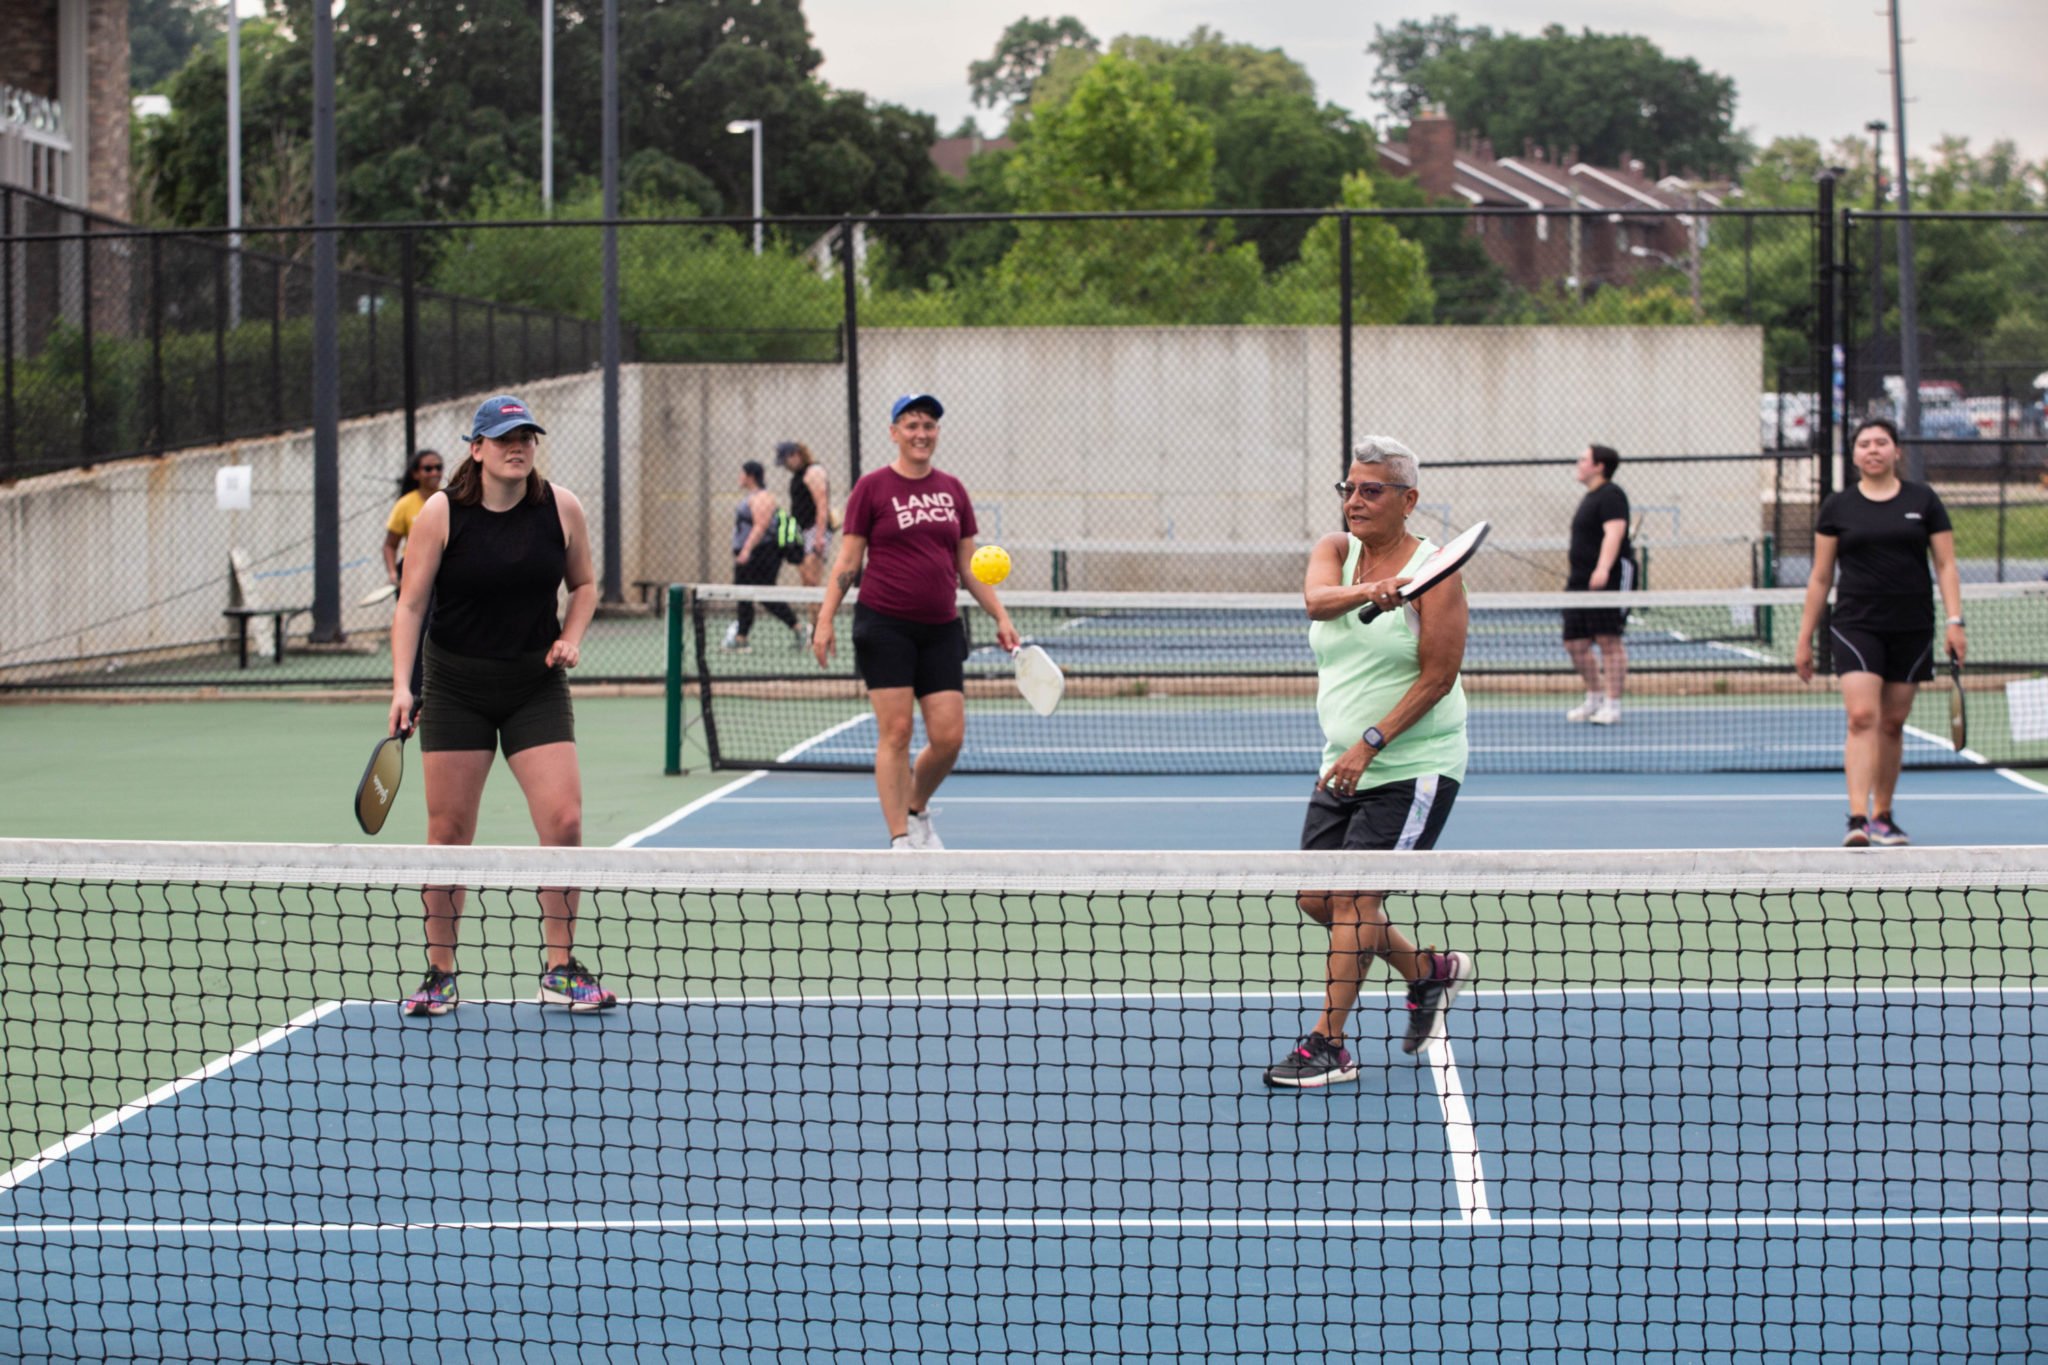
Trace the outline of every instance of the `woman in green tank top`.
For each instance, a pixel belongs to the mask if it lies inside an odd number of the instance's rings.
[[[1463,583],[1455,573],[1408,606],[1397,592],[1437,548],[1406,529],[1418,497],[1418,461],[1401,442],[1375,435],[1357,445],[1347,479],[1338,484],[1346,529],[1323,537],[1312,551],[1303,589],[1318,672],[1317,711],[1327,740],[1301,837],[1304,850],[1403,850],[1432,848],[1452,807],[1466,768],[1465,698],[1459,680],[1468,622]],[[1264,1074],[1268,1085],[1312,1088],[1357,1078],[1359,1065],[1344,1044],[1344,1030],[1370,958],[1380,956],[1408,982],[1404,1052],[1415,1053],[1430,1041],[1442,1013],[1470,977],[1473,965],[1466,953],[1421,950],[1388,920],[1382,891],[1361,889],[1302,894],[1300,909],[1331,931],[1324,1008],[1306,1038]],[[1357,620],[1367,603],[1384,609],[1370,624]]]

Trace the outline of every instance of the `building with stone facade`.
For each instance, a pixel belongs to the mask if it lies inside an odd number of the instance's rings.
[[[14,186],[110,218],[126,220],[130,210],[128,0],[5,0],[0,3],[0,186]]]

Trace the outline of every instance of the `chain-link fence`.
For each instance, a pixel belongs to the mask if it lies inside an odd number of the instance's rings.
[[[1618,448],[1649,584],[1662,590],[1798,583],[1830,467],[1812,457],[1821,220],[1790,211],[1210,213],[780,221],[756,255],[743,224],[641,221],[616,227],[623,337],[615,450],[609,450],[600,351],[605,230],[589,223],[487,223],[341,229],[341,639],[310,640],[314,529],[309,236],[250,229],[238,251],[222,236],[55,227],[12,199],[4,225],[0,544],[18,588],[0,608],[0,686],[384,685],[389,605],[366,600],[385,582],[385,524],[409,450],[430,445],[454,458],[476,402],[516,389],[544,423],[543,468],[585,501],[612,605],[593,629],[579,678],[651,682],[666,666],[660,584],[730,579],[742,462],[758,459],[786,505],[776,445],[801,441],[825,471],[836,507],[859,474],[889,461],[888,405],[901,392],[936,392],[948,406],[939,461],[971,490],[984,538],[1010,549],[1021,590],[1296,591],[1313,538],[1334,527],[1348,444],[1370,432],[1397,435],[1423,457],[1417,528],[1437,537],[1484,517],[1496,530],[1471,579],[1482,592],[1561,588],[1577,455],[1592,441]],[[2026,567],[2017,511],[2039,420],[2018,411],[1992,494],[1991,576]],[[249,507],[223,510],[215,486],[219,467],[249,467]]]

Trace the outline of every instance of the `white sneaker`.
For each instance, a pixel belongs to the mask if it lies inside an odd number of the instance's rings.
[[[908,837],[911,848],[922,851],[936,851],[944,849],[944,845],[937,834],[929,811],[921,814],[913,813],[908,816]]]
[[[743,649],[745,646],[739,634],[738,622],[729,622],[719,646],[723,649],[735,651]]]
[[[1580,705],[1568,710],[1565,717],[1569,722],[1580,723],[1592,720],[1605,703],[1604,697],[1596,695],[1588,695]]]
[[[892,836],[889,852],[912,851],[911,837],[907,834],[899,836]]]
[[[1605,702],[1588,718],[1591,723],[1601,725],[1615,725],[1621,720],[1621,711],[1618,703],[1611,702]]]

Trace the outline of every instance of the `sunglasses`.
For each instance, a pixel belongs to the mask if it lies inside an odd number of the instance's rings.
[[[1355,493],[1361,494],[1369,500],[1376,500],[1392,489],[1405,489],[1411,486],[1399,483],[1386,483],[1369,481],[1357,482],[1347,480],[1335,483],[1334,488],[1343,498],[1348,499]]]
[[[426,464],[418,467],[418,472],[423,474],[432,473],[438,473],[442,472],[444,467],[440,464]]]

